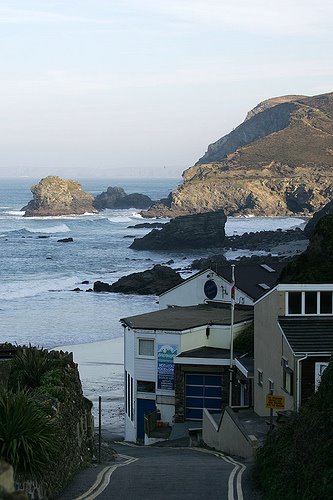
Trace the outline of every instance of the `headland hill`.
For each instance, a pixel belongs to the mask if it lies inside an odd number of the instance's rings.
[[[224,229],[227,216],[295,216],[309,218],[321,209],[327,214],[332,212],[333,188],[333,92],[310,97],[291,95],[272,98],[262,102],[248,112],[245,121],[228,134],[209,146],[206,152],[195,165],[184,172],[182,184],[165,199],[155,201],[139,193],[126,194],[122,188],[109,186],[106,191],[95,197],[83,191],[78,182],[65,180],[55,176],[47,177],[31,188],[34,199],[24,208],[26,217],[92,213],[109,208],[137,208],[142,210],[141,215],[146,218],[167,217],[172,219],[157,229],[152,225],[152,231],[142,238],[136,238],[130,246],[137,250],[150,250],[180,248],[201,248],[216,247],[218,251],[228,248],[245,248],[253,250],[267,250],[280,244],[301,241],[306,246],[311,231],[269,231],[226,237]],[[148,222],[143,226],[150,228]]]

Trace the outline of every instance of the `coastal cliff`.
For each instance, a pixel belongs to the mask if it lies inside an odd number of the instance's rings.
[[[318,210],[333,198],[333,92],[312,97],[296,96],[284,96],[267,100],[261,103],[248,113],[244,122],[228,134],[209,146],[206,153],[198,162],[183,173],[183,183],[172,195],[169,207],[153,207],[146,215],[160,215],[175,216],[223,209],[227,215],[263,215],[267,216],[308,215]]]
[[[83,191],[79,183],[72,180],[64,180],[57,176],[49,176],[44,178],[37,184],[32,186],[31,191],[33,195],[33,199],[26,206],[21,209],[25,211],[24,217],[45,216],[74,215],[96,212],[96,210],[93,206],[93,196]]]

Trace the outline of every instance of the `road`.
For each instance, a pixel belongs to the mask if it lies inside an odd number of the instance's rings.
[[[197,448],[137,447],[119,443],[112,445],[118,454],[116,462],[102,469],[93,486],[80,496],[76,496],[75,500],[108,500],[112,499],[123,500],[174,500],[178,499],[205,500],[215,499],[228,500],[251,500],[253,496],[243,494],[242,479],[246,466],[229,457]]]

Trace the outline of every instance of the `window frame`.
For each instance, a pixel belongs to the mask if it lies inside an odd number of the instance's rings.
[[[333,316],[333,290],[289,290],[285,292],[285,315],[293,317],[306,316]],[[298,293],[301,297],[301,308],[300,312],[294,313],[289,312],[289,300],[290,294],[294,293]],[[310,313],[306,311],[306,294],[315,293],[317,294],[316,305],[316,312]],[[321,293],[331,293],[331,312],[321,312]]]
[[[289,367],[289,363],[287,358],[282,357],[281,361],[282,371],[282,387],[283,391],[290,395],[293,395],[294,375],[294,374],[293,370]]]
[[[257,385],[261,387],[263,387],[263,370],[262,370],[258,368],[257,371]]]
[[[137,357],[143,359],[155,359],[155,353],[156,345],[155,338],[138,337],[137,340]],[[152,355],[144,354],[140,354],[140,342],[142,341],[148,341],[153,343],[153,353]]]

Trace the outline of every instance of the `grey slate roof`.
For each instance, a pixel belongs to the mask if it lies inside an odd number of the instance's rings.
[[[231,317],[230,305],[211,305],[201,304],[203,305],[180,307],[173,307],[139,315],[124,318],[119,321],[132,329],[153,330],[176,331],[181,331],[201,326],[207,325],[211,323],[214,325],[230,325]],[[237,306],[235,308],[234,322],[235,324],[253,319],[253,307]]]
[[[235,265],[235,283],[236,287],[245,293],[255,301],[264,295],[276,285],[282,270],[286,266],[287,262],[275,262],[267,265],[261,264]],[[189,277],[186,281],[194,278],[201,273],[211,270],[226,280],[231,284],[231,265],[224,266],[218,265],[216,266],[208,267]],[[176,288],[181,287],[183,283],[181,283],[158,295],[161,296]],[[266,287],[260,286],[261,285],[266,285]]]
[[[267,266],[259,264],[253,265],[235,265],[235,283],[236,287],[244,292],[256,301],[276,285],[282,270],[286,265],[286,262],[277,262],[275,263],[271,263]],[[231,283],[231,266],[221,266],[217,268],[217,273],[226,280]],[[261,285],[266,285],[266,287],[260,286]],[[270,268],[273,272],[269,270]]]
[[[295,353],[333,353],[333,317],[325,316],[321,317],[315,316],[317,317],[293,318],[279,317],[279,323],[291,347]]]

